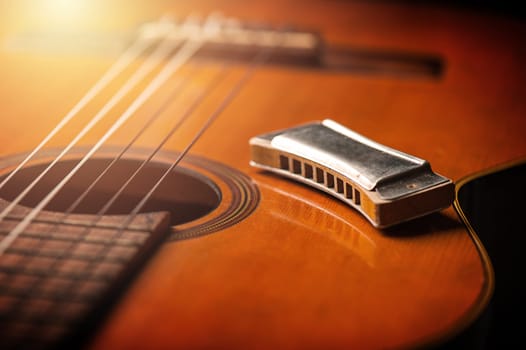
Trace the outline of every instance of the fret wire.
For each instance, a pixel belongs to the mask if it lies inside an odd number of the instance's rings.
[[[26,275],[35,276],[39,278],[39,280],[55,277],[73,280],[77,280],[79,282],[86,280],[102,281],[106,281],[110,279],[110,277],[106,275],[102,275],[97,276],[92,274],[88,271],[76,272],[62,272],[48,269],[30,268],[25,267],[25,270],[22,272],[18,269],[13,267],[1,267],[0,271],[8,274],[21,273]],[[108,264],[118,265],[118,263],[104,262]],[[55,258],[55,260],[60,261],[60,258]],[[36,289],[30,289],[31,293]],[[24,295],[23,297],[28,297],[28,295]],[[66,290],[63,292],[67,292],[70,290]],[[98,259],[102,258],[99,255]],[[95,269],[98,266],[94,266]]]
[[[39,298],[63,302],[67,301],[65,293],[65,287],[72,285],[74,280],[54,276],[46,280],[52,286],[49,286],[45,289],[41,287],[38,291]],[[86,283],[92,287],[85,288],[74,295],[70,295],[69,301],[84,302],[86,303],[93,302],[97,297],[96,293],[104,286],[103,283],[97,280],[91,280]],[[27,292],[30,287],[22,287],[18,288],[15,286],[0,285],[0,293],[5,296],[6,295],[15,298],[19,298],[22,294]],[[24,275],[25,278],[37,278],[34,276]]]
[[[44,236],[38,232],[24,231],[18,238],[33,238],[37,240],[46,242],[50,241],[69,242],[77,242],[77,238],[72,238],[70,233],[66,234],[54,233],[49,234],[48,236]],[[130,238],[124,238],[119,241],[113,243],[122,246],[139,246],[143,242],[139,242]],[[100,238],[96,239],[97,238],[82,237],[79,241],[95,244],[107,244],[109,240]],[[6,252],[7,253],[14,247],[10,247]],[[106,227],[104,227],[96,226],[100,228],[109,229]],[[115,228],[114,227],[108,228],[112,230]],[[90,226],[82,226],[85,227],[92,227]]]
[[[92,225],[84,223],[74,219],[66,219],[62,222],[68,226],[79,227],[92,227]],[[31,223],[55,224],[56,222],[55,220],[43,218],[36,217]],[[120,227],[117,224],[105,223],[104,222],[97,225],[97,227],[111,229]],[[4,221],[4,223],[8,221],[18,221],[22,220],[24,216],[8,216]],[[130,231],[142,231],[142,230],[132,226],[127,228]],[[0,234],[4,234],[6,235],[11,231],[7,230],[0,230]],[[27,232],[26,229],[21,235]]]
[[[60,259],[62,250],[42,249],[29,249],[17,248],[11,247],[8,252],[22,256],[27,257],[32,257],[37,255],[41,257],[55,259]],[[94,257],[86,253],[84,254],[70,254],[66,257],[71,260],[95,262],[98,257]],[[109,262],[120,263],[126,261],[126,258],[112,257],[108,257],[107,260]],[[114,247],[119,245],[114,244]],[[102,245],[99,243],[95,245]]]

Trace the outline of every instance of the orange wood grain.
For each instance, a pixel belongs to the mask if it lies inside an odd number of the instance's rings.
[[[244,19],[296,24],[317,28],[330,43],[370,48],[425,52],[441,55],[447,64],[442,79],[410,79],[354,74],[342,74],[262,66],[235,100],[197,143],[192,152],[225,163],[249,175],[261,190],[261,201],[256,211],[243,222],[215,234],[189,240],[167,243],[140,275],[102,327],[91,346],[98,349],[131,348],[403,348],[443,341],[466,327],[480,312],[492,290],[492,269],[452,208],[387,231],[377,230],[353,210],[326,195],[249,167],[248,139],[255,135],[327,116],[376,141],[430,161],[435,171],[456,180],[473,172],[526,156],[525,80],[523,39],[526,31],[524,24],[501,18],[429,6],[333,1],[219,1],[151,2],[146,5],[129,4],[129,16],[118,20],[120,28],[169,11],[185,15],[195,9],[204,13],[216,9]],[[3,52],[0,56],[0,103],[2,134],[0,157],[31,150],[72,106],[111,63],[111,57],[84,57]],[[238,66],[178,139],[171,141],[167,149],[179,149],[243,71]],[[141,141],[143,145],[152,145],[166,129],[161,127]],[[69,129],[58,136],[54,146],[64,145],[74,132]],[[132,126],[112,138],[113,144],[125,143]],[[104,129],[103,125],[81,143],[92,144]],[[180,107],[174,107],[159,124],[167,126]],[[76,126],[91,115],[87,110]],[[214,73],[218,68],[211,64],[205,68]],[[144,108],[144,115],[155,106]]]

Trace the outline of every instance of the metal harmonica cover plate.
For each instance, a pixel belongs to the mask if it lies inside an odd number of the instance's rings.
[[[433,172],[428,162],[377,143],[327,118],[321,122],[315,122],[288,129],[257,136],[250,140],[252,158],[251,165],[278,173],[318,188],[338,198],[360,211],[375,227],[386,227],[434,212],[449,206],[453,200],[453,185],[452,181]]]

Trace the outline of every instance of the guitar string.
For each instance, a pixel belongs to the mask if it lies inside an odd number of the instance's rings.
[[[2,255],[6,250],[20,234],[55,196],[60,190],[86,162],[119,127],[126,122],[137,109],[177,70],[193,56],[204,43],[204,36],[202,33],[217,27],[219,23],[216,16],[210,15],[202,27],[197,26],[194,18],[189,19],[184,25],[186,32],[190,34],[190,39],[183,44],[148,85],[112,126],[102,137],[65,177],[45,196],[13,230],[0,241],[0,255]],[[150,65],[155,66],[152,62],[156,62],[160,61],[178,44],[180,40],[174,40],[173,36],[168,36],[154,52],[145,63],[147,65],[145,69],[144,63],[140,68],[144,68],[139,73],[134,74],[128,82],[135,81],[134,77],[143,75]],[[0,215],[0,221],[6,216],[23,197],[19,195]],[[127,86],[116,94],[120,100],[121,91],[131,89],[131,87]],[[74,143],[70,143],[68,150],[73,147]],[[53,165],[59,160],[54,160]],[[61,155],[67,153],[63,151]]]
[[[132,211],[128,216],[128,221],[120,226],[125,229],[133,220],[167,176],[174,170],[197,141],[202,135],[239,93],[243,87],[257,70],[268,58],[277,45],[275,43],[274,46],[266,47],[259,52],[252,61],[245,73],[222,101],[215,111],[209,116],[201,128],[174,161]],[[209,86],[193,103],[176,125],[172,128],[158,145],[127,180],[105,205],[101,209],[97,214],[95,221],[91,223],[89,227],[94,228],[126,188],[136,177],[139,173],[153,158],[173,135],[192,114],[200,104],[222,80],[226,75],[228,66],[226,64],[217,75],[213,82]]]
[[[180,162],[196,142],[208,128],[226,108],[239,93],[255,72],[257,68],[265,61],[270,54],[270,49],[266,48],[255,58],[244,74],[221,102],[220,104],[208,118],[198,132],[197,132],[178,157],[157,181],[142,201],[138,204],[116,232],[112,233],[109,244],[103,247],[84,269],[85,271],[89,271],[93,264],[104,260],[104,256],[111,247],[111,243],[120,237],[133,221],[144,205],[158,187]],[[141,165],[138,169],[119,190],[116,194],[105,206],[90,225],[86,227],[80,235],[81,239],[102,219],[105,212],[110,207],[112,202],[122,193],[129,183],[173,135],[176,130],[188,119],[203,101],[221,82],[228,72],[225,64],[207,89],[196,98],[180,119],[174,126],[159,145]],[[43,312],[38,322],[44,322],[47,318]],[[74,285],[70,285],[64,295],[68,295]],[[59,259],[56,259],[55,264],[61,263]],[[71,255],[71,249],[66,252]],[[12,312],[17,310],[13,307]],[[49,305],[48,311],[52,308]]]
[[[94,277],[90,271],[95,268],[94,264],[104,261],[113,243],[123,235],[126,229],[128,229],[135,219],[140,211],[167,176],[178,166],[185,156],[210,126],[230,104],[254,74],[259,66],[261,66],[268,58],[272,50],[267,47],[260,52],[253,60],[250,66],[246,69],[245,73],[229,91],[225,98],[221,101],[219,106],[208,116],[205,122],[181,152],[168,169],[167,168],[150,190],[134,208],[117,229],[112,232],[109,243],[97,252],[97,253],[83,270],[87,272],[84,281]],[[202,102],[222,79],[222,75],[226,75],[226,69],[223,73],[218,74],[216,81],[209,86],[208,91],[202,94],[199,98],[194,101],[194,106],[187,111],[187,115],[184,119],[193,114],[193,110]],[[105,213],[101,212],[83,231],[80,236],[85,237],[86,233],[94,229],[96,225],[103,217]],[[163,141],[152,154],[149,159],[155,154],[170,137],[172,133],[169,133]],[[126,183],[118,191],[119,195],[125,189]],[[69,293],[74,286],[70,285],[66,294]],[[41,320],[42,322],[47,318],[42,314]],[[129,178],[129,180],[136,176],[137,172]],[[77,293],[80,288],[76,287]]]
[[[68,123],[97,95],[117,76],[133,62],[151,43],[143,38],[140,38],[131,45],[90,89],[73,107],[51,131],[18,165],[14,170],[10,172],[8,176],[1,181],[0,185],[1,190],[28,162]]]
[[[173,135],[192,114],[207,96],[216,88],[226,75],[228,66],[224,65],[214,79],[210,82],[208,87],[203,90],[185,110],[175,125],[170,129],[168,133],[159,144],[151,153],[148,157],[143,160],[140,165],[121,187],[105,204],[95,215],[101,216],[105,214],[108,209],[134,178],[160,150]],[[163,103],[161,107],[157,109],[150,119],[132,139],[111,162],[98,176],[68,208],[62,216],[59,222],[54,224],[48,232],[48,233],[54,228],[66,223],[67,219],[89,193],[93,190],[96,185],[117,161],[121,159],[124,155],[144,132],[152,125],[154,120],[171,104],[175,103],[174,98],[176,95],[176,90],[181,90],[176,88]],[[92,227],[97,223],[89,225]],[[188,76],[185,81],[188,81]]]
[[[165,179],[179,164],[195,144],[212,124],[230,104],[252,77],[260,66],[266,62],[273,51],[279,44],[275,44],[272,46],[266,47],[259,52],[253,60],[249,67],[246,69],[245,73],[230,90],[229,92],[219,105],[206,120],[202,126],[186,146],[150,190],[135,207],[120,226],[118,234],[128,228],[135,218]]]
[[[168,106],[174,102],[174,98],[178,93],[183,82],[179,82],[179,87],[174,87],[168,97],[163,102],[161,105],[139,131],[126,146],[119,155],[85,191],[79,198],[81,200],[103,175],[115,161],[123,155],[140,136],[153,122]],[[218,85],[220,79],[215,79],[211,86],[198,96],[194,102],[183,115],[182,120],[186,119],[215,86]],[[70,249],[66,249],[59,255],[54,256],[55,259],[53,264],[48,269],[48,271],[53,271],[54,267],[61,262],[60,258],[64,258],[64,255],[71,254],[71,251],[75,244],[82,240],[83,236],[81,234],[80,239],[76,239],[70,242]],[[13,314],[23,305],[23,299],[18,299],[18,302],[12,304],[5,314]],[[62,218],[61,222],[54,225],[56,227],[63,223],[66,218],[74,209],[74,208],[79,202],[75,201],[68,209]],[[43,282],[42,278],[35,280],[27,290],[28,293],[37,288],[39,284]],[[189,82],[189,77],[191,73],[187,71],[185,82]],[[181,122],[172,129],[171,134],[180,126]],[[40,246],[45,243],[45,239],[40,239],[39,242]],[[54,226],[51,226],[47,233],[51,232]],[[35,249],[39,249],[38,245]]]
[[[152,40],[146,40],[142,37],[139,37],[127,48],[102,76],[74,106],[66,115],[40,143],[32,152],[25,157],[22,161],[0,184],[0,189],[12,179],[39,151],[67,124],[97,95],[105,88],[134,61],[152,44]],[[10,310],[15,310],[19,307],[16,303],[11,306]],[[4,318],[10,312],[8,311],[2,313]],[[16,275],[11,273],[9,276],[14,279]],[[5,285],[10,285],[9,281],[4,281]],[[20,299],[18,304],[22,303],[22,299]],[[43,242],[40,238],[39,243]]]
[[[0,221],[2,221],[5,217],[40,181],[56,164],[68,152],[77,144],[79,140],[89,132],[98,122],[104,118],[107,114],[126,94],[152,71],[169,53],[178,43],[174,43],[170,38],[166,38],[159,46],[106,104],[99,111],[90,121],[62,151],[15,199],[0,213]],[[0,247],[0,255],[3,252]],[[0,246],[2,246],[0,241]]]
[[[171,41],[165,42],[155,50],[126,83],[103,107],[94,117],[81,131],[43,171],[0,213],[0,220],[1,222],[40,181],[77,142],[99,121],[103,118],[112,107],[119,101],[154,68],[159,61],[168,54],[169,49],[173,49]],[[30,212],[30,216],[26,216],[13,230],[0,241],[0,257],[17,237],[29,224],[40,210],[36,207]],[[47,195],[39,204],[51,200],[51,196]]]
[[[185,72],[185,77],[176,82],[170,92],[157,109],[151,114],[149,118],[131,140],[105,168],[77,198],[67,209],[62,215],[60,220],[57,222],[50,222],[50,226],[48,230],[38,236],[38,243],[32,246],[32,251],[38,251],[46,241],[45,238],[61,225],[65,223],[69,217],[83,200],[95,187],[100,181],[115,164],[118,160],[119,161],[130,148],[143,134],[162,114],[168,107],[169,105],[173,104],[175,99],[179,96],[181,91],[188,85],[190,78],[195,67],[191,67],[190,70]],[[33,256],[29,255],[27,259],[29,261]]]
[[[147,158],[143,159],[140,165],[113,196],[105,204],[99,211],[96,218],[95,223],[91,222],[89,227],[94,227],[103,217],[118,198],[146,165],[151,162],[153,158],[180,128],[206,98],[220,83],[226,76],[228,66],[224,65],[221,69],[220,72],[216,75],[211,83],[193,102],[180,119],[165,136],[155,149],[151,152]]]
[[[276,45],[261,50],[253,60],[243,75],[229,91],[218,107],[211,113],[202,126],[193,137],[170,166],[164,172],[149,191],[127,216],[125,221],[120,225],[119,230],[115,235],[120,235],[133,221],[140,211],[165,179],[179,164],[197,141],[240,92],[256,71],[268,58]],[[162,141],[156,148],[134,173],[128,179],[115,194],[110,201],[107,202],[97,215],[97,217],[85,230],[93,229],[114,202],[118,196],[120,196],[130,182],[137,176],[139,172],[153,157],[173,135],[173,134],[195,110],[199,105],[221,81],[226,73],[226,65],[218,75],[215,80],[204,93],[195,100],[193,104],[185,113],[185,115],[165,137]]]
[[[130,141],[119,153],[91,183],[68,208],[63,215],[60,221],[57,225],[63,224],[67,218],[80,204],[84,199],[113,167],[135,143],[154,123],[171,104],[173,104],[175,99],[180,96],[180,92],[189,85],[190,77],[195,69],[195,67],[191,67],[189,72],[185,72],[185,77],[177,82],[168,96],[162,103],[156,111],[152,114],[148,120]]]
[[[178,92],[181,90],[183,81],[178,86],[173,88],[172,91],[157,110],[152,114],[150,118],[133,138],[119,154],[110,165],[106,167],[96,180],[92,182],[88,188],[81,194],[79,198],[84,198],[87,194],[115,162],[123,156],[126,151],[132,146],[139,137],[152,123],[156,119],[167,109],[169,105],[174,104],[174,97],[179,96]],[[48,275],[34,280],[26,289],[29,293],[37,289],[45,280],[57,267],[63,260],[72,256],[75,245],[85,240],[86,234],[91,228],[89,225],[85,230],[80,233],[77,237],[68,241],[68,247],[64,247],[59,254],[53,254],[53,263],[47,267]],[[196,97],[191,105],[181,115],[178,122],[170,130],[169,135],[173,134],[209,94],[214,89],[218,86],[220,82],[226,75],[226,64],[210,84]],[[58,224],[54,222],[38,242],[38,245],[33,246],[32,249],[37,251],[47,242],[44,238],[56,228],[65,223],[68,217],[80,202],[77,199],[66,211]],[[13,315],[23,305],[23,299],[19,298],[16,303],[13,303],[5,313]],[[166,136],[160,146],[154,151],[149,159],[155,154],[170,137]],[[188,71],[184,82],[185,86],[190,81],[189,76],[191,75]],[[36,256],[29,255],[28,263]],[[93,221],[93,227],[97,224]],[[125,188],[126,184],[120,187]],[[9,284],[9,279],[8,281],[4,283]]]
[[[134,209],[131,214],[121,226],[116,234],[113,234],[112,241],[116,240],[115,235],[120,236],[126,227],[127,228],[148,200],[153,194],[166,177],[180,162],[202,135],[226,108],[239,93],[255,72],[257,68],[265,61],[270,54],[271,50],[267,48],[256,57],[246,72],[223,100],[219,106],[208,118],[199,131],[195,134],[193,138],[180,154],[178,158],[174,161],[170,167],[156,183],[148,193]],[[209,94],[206,92],[196,100],[195,106],[200,105],[200,100],[207,96]],[[165,139],[167,140],[171,137],[173,133],[169,133]],[[163,141],[159,146],[158,149],[159,150],[166,141]],[[187,114],[190,115],[193,108],[190,108]],[[120,193],[126,185],[124,185],[119,192]],[[103,213],[102,214],[98,217],[102,217]],[[186,119],[184,116],[182,119]],[[110,203],[108,207],[112,205]]]

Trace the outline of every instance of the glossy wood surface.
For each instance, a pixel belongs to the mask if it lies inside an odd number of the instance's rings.
[[[139,276],[89,345],[101,349],[130,348],[348,348],[403,348],[439,342],[460,331],[477,316],[491,294],[493,275],[483,252],[465,228],[453,208],[386,231],[375,230],[362,216],[327,195],[249,167],[248,139],[257,134],[329,117],[376,141],[429,161],[435,171],[456,181],[467,174],[526,156],[526,121],[524,53],[525,25],[511,20],[430,6],[334,1],[213,1],[158,2],[147,5],[126,4],[112,22],[110,14],[103,15],[105,30],[121,30],[142,20],[155,18],[167,11],[182,14],[215,10],[244,19],[294,24],[318,29],[329,43],[374,49],[440,54],[446,62],[444,75],[438,80],[270,67],[261,67],[234,101],[192,149],[192,153],[227,164],[250,176],[260,189],[261,199],[256,211],[245,220],[222,231],[198,238],[167,243]],[[0,58],[0,104],[2,133],[0,157],[31,150],[95,81],[111,63],[114,55],[67,55],[2,51]],[[237,65],[179,136],[165,148],[179,151],[244,70]],[[89,108],[82,117],[48,146],[66,145],[89,115]],[[219,68],[215,63],[200,65],[194,81],[205,83]],[[167,128],[159,127],[141,139],[141,146],[153,146]],[[125,143],[133,129],[134,123],[111,139],[114,144]],[[109,124],[105,124],[82,140],[82,144],[93,144]],[[5,35],[19,28],[7,15],[2,28]],[[173,106],[159,124],[170,125],[170,118],[182,107]],[[156,107],[154,103],[142,110],[143,116]]]

